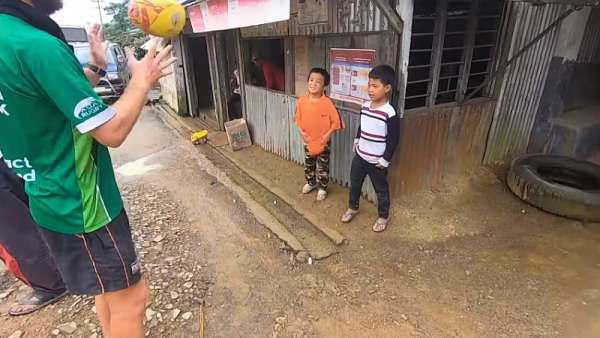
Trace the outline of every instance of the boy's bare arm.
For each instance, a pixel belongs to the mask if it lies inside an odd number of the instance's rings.
[[[324,145],[328,144],[334,132],[340,129],[334,126],[323,136],[323,143]]]
[[[329,115],[330,113],[330,124],[331,124],[330,128],[327,133],[323,136],[323,140],[322,140],[324,145],[328,144],[334,132],[338,130],[342,129],[342,124],[341,117],[339,113],[333,104],[333,103],[330,104],[332,105]]]
[[[296,110],[295,119],[295,123],[299,130],[305,142],[309,142],[309,137],[305,130],[302,128],[301,123],[301,111],[299,106],[297,106]]]

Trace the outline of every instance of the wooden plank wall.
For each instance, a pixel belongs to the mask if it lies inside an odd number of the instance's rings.
[[[276,37],[291,36],[313,36],[327,34],[362,33],[385,31],[391,29],[388,20],[378,7],[370,0],[315,0],[307,1],[291,0],[291,8],[290,19],[286,21],[241,28],[242,38]]]

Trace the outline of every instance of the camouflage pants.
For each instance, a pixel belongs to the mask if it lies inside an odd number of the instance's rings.
[[[318,186],[319,190],[320,189],[326,190],[328,186],[329,182],[329,174],[330,152],[329,146],[327,146],[323,153],[316,156],[310,155],[306,146],[305,147],[305,163],[304,170],[305,176],[307,183],[313,186]]]

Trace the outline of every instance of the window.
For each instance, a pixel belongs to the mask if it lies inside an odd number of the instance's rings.
[[[432,106],[445,103],[461,101],[485,81],[489,75],[494,58],[502,5],[502,0],[420,0],[415,1],[405,104],[406,109]],[[481,96],[486,94],[480,90],[474,96]]]
[[[273,90],[280,91],[285,91],[285,64],[284,43],[284,39],[258,39],[256,40],[249,40],[245,41],[247,48],[244,48],[249,52],[245,54],[246,72],[246,83],[253,85],[263,87]]]
[[[89,64],[91,59],[91,53],[89,45],[84,45],[86,46],[78,46],[73,49],[75,56],[82,66],[85,66]],[[110,65],[114,65],[116,63],[112,51],[111,53],[111,49],[107,49],[107,60],[109,64]]]
[[[67,42],[77,42],[84,43],[88,42],[87,33],[85,29],[86,28],[76,27],[65,27],[61,28]]]

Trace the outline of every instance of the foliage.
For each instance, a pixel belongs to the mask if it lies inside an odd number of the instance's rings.
[[[131,23],[128,14],[128,0],[123,0],[123,1],[110,4],[103,9],[109,14],[112,15],[112,20],[108,23],[104,25],[104,33],[105,37],[108,41],[116,43],[124,47],[130,47],[134,49],[138,58],[146,52],[140,48],[149,38],[149,36]]]

